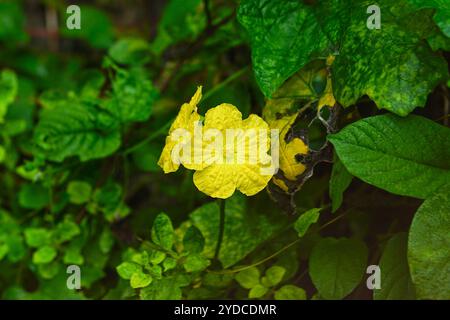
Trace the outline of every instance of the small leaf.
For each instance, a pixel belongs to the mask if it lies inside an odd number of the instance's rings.
[[[91,195],[92,192],[92,188],[90,184],[86,182],[82,181],[72,181],[68,184],[67,191],[68,195],[69,193],[69,199],[71,203],[77,204],[81,204],[86,203],[89,199]]]
[[[56,249],[52,247],[48,246],[43,246],[38,249],[33,255],[32,259],[33,263],[38,264],[45,264],[50,262],[56,257],[57,253]]]
[[[136,264],[132,262],[124,262],[120,264],[116,269],[120,277],[127,280],[131,279],[131,277],[139,268],[140,267]]]
[[[294,227],[297,232],[299,237],[303,237],[306,233],[311,225],[317,222],[320,215],[321,208],[313,208],[300,215],[300,216],[296,221],[294,225]]]
[[[177,260],[173,258],[169,257],[165,259],[163,263],[164,271],[165,272],[171,270],[175,268],[177,264]]]
[[[4,117],[6,114],[8,106],[13,102],[16,96],[18,88],[18,82],[17,77],[15,73],[9,70],[3,70],[0,74],[0,123],[4,122]]]
[[[250,289],[254,287],[259,284],[260,277],[260,273],[259,269],[255,267],[251,267],[251,268],[240,271],[236,276],[235,279],[243,288]]]
[[[130,284],[132,288],[140,288],[147,287],[152,282],[152,278],[150,275],[143,272],[141,272],[143,271],[139,269],[133,273],[130,279]]]
[[[339,239],[329,238],[323,238],[312,250],[309,262],[309,273],[313,283],[318,290],[321,296],[326,299],[341,299],[348,295],[361,281],[365,271],[368,255],[368,251],[366,245],[360,241],[343,238]]]
[[[143,39],[137,38],[122,38],[116,42],[109,48],[108,53],[115,61],[121,64],[133,64],[131,65],[146,63],[150,58],[150,47],[148,43]]]
[[[61,243],[70,240],[74,237],[80,234],[80,229],[78,225],[74,222],[68,219],[66,219],[58,224],[55,229],[53,234],[54,240],[57,243]]]
[[[27,228],[24,232],[27,245],[31,247],[37,248],[40,247],[50,244],[51,235],[50,231],[44,228]]]
[[[285,285],[278,290],[276,291],[274,296],[276,300],[306,300],[306,294],[305,290],[294,285]]]
[[[279,284],[282,280],[286,272],[286,269],[282,267],[278,266],[273,266],[268,269],[267,269],[264,277],[262,277],[261,282],[265,287],[273,287]]]
[[[260,298],[264,296],[268,291],[268,288],[260,284],[255,285],[257,286],[252,287],[249,293],[248,297],[252,299],[253,298]]]
[[[174,243],[174,232],[171,220],[166,214],[160,213],[155,219],[153,223],[152,231],[151,236],[154,243],[158,245],[167,250],[171,250]]]

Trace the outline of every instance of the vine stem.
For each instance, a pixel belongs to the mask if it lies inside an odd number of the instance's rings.
[[[222,244],[224,232],[225,222],[225,199],[220,199],[219,202],[220,211],[219,224],[219,230],[217,242],[215,250],[214,259],[213,258],[214,261],[218,262],[220,250]]]
[[[127,155],[143,146],[162,135],[166,134],[170,127],[174,119],[170,119],[167,123],[152,134],[148,136],[148,137],[134,145],[127,149],[123,151],[122,155]]]

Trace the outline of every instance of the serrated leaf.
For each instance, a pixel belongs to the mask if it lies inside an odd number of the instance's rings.
[[[305,290],[294,285],[285,285],[275,292],[275,300],[306,300],[306,294]]]
[[[450,239],[449,235],[450,225],[450,187],[447,185],[440,189],[433,195],[423,203],[416,213],[409,231],[408,246],[408,261],[412,278],[416,288],[417,297],[420,299],[435,299],[450,300]]]
[[[130,262],[123,262],[118,266],[117,265],[116,269],[120,277],[127,280],[131,279],[132,275],[139,269],[139,267],[136,263]]]
[[[146,121],[150,116],[153,106],[158,94],[151,82],[146,76],[143,70],[139,69],[133,69],[129,71],[121,69],[119,69],[112,83],[112,91],[109,98],[102,103],[102,107],[108,111],[122,124],[133,122]]]
[[[330,180],[329,185],[329,193],[332,203],[332,212],[337,211],[341,205],[343,200],[343,194],[350,184],[353,177],[348,171],[342,163],[335,153],[334,157],[333,166]]]
[[[147,274],[143,272],[139,269],[137,269],[132,275],[130,279],[130,284],[132,288],[140,288],[147,287],[151,283],[153,279],[152,279],[151,275]]]
[[[80,104],[73,101],[73,104],[64,108],[47,109],[42,111],[39,124],[36,128],[34,139],[39,148],[39,152],[46,156],[50,160],[61,162],[66,158],[72,156],[79,156],[81,161],[86,161],[92,159],[105,157],[111,154],[118,149],[121,143],[121,139],[120,132],[117,128],[117,123],[111,116],[105,113]]]
[[[243,270],[236,274],[235,279],[243,288],[250,289],[254,287],[260,283],[260,272],[258,268],[256,267],[252,267],[247,269]]]
[[[389,240],[384,249],[379,264],[381,275],[381,288],[373,290],[373,296],[375,300],[410,300],[415,298],[415,290],[412,282],[407,260],[407,233],[400,233],[395,235]]]
[[[309,261],[309,273],[313,283],[323,298],[328,299],[341,299],[348,295],[361,281],[365,271],[368,255],[368,250],[365,244],[360,241],[343,238],[339,239],[329,238],[323,238],[313,249]]]
[[[167,250],[171,250],[174,243],[174,232],[171,220],[166,214],[160,213],[155,219],[153,223],[151,235],[153,242],[158,245]]]
[[[334,146],[339,157],[350,173],[366,182],[395,194],[421,198],[427,198],[442,186],[450,180],[450,129],[435,123],[425,118],[412,115],[404,119],[394,115],[383,115],[364,119],[351,124],[336,134],[328,138]]]

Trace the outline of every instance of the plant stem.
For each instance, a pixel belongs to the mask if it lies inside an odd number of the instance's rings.
[[[202,100],[204,101],[214,94],[216,92],[231,82],[238,78],[244,74],[249,70],[249,66],[246,66],[232,74],[227,78],[223,81],[218,84],[204,94]]]
[[[214,259],[214,261],[218,261],[221,245],[223,240],[225,221],[225,199],[220,199],[219,202],[220,212],[219,229],[218,238],[215,250]]]
[[[170,121],[153,133],[146,138],[134,145],[122,152],[123,155],[127,155],[136,150],[155,139],[162,135],[166,134],[174,119],[170,119]]]

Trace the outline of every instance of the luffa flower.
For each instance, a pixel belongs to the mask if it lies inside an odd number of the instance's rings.
[[[200,129],[202,133],[201,143],[196,144],[201,147],[202,161],[198,163],[192,163],[192,157],[182,158],[180,162],[186,168],[196,170],[193,177],[194,183],[199,190],[212,197],[225,199],[231,196],[236,189],[248,196],[254,195],[263,189],[272,177],[270,170],[272,163],[268,152],[270,148],[270,132],[268,124],[258,116],[253,114],[243,121],[241,112],[234,105],[223,103],[207,111],[204,121],[204,126]],[[189,103],[183,105],[169,132],[166,143],[158,163],[163,169],[165,173],[176,171],[180,165],[174,162],[172,154],[175,147],[180,141],[174,135],[175,130],[182,128],[193,134],[195,130],[200,130],[194,123],[199,121],[200,117],[197,113],[197,105],[201,98],[201,86]],[[211,152],[211,144],[217,143],[219,135],[223,141],[220,151]],[[258,139],[249,139],[245,134],[251,130],[258,135]],[[231,143],[227,138],[231,128],[234,135]],[[192,146],[196,143],[191,141],[186,143]],[[208,133],[214,132],[214,140]],[[257,148],[259,152],[254,152]],[[239,150],[244,150],[240,154]]]

